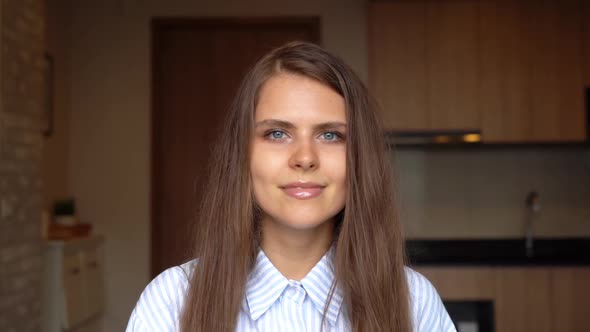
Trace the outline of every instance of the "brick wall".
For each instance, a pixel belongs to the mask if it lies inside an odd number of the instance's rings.
[[[43,0],[0,0],[0,268],[0,331],[36,331],[40,329],[40,279],[42,268],[40,243],[41,187],[42,125],[43,97],[43,77],[44,23]]]

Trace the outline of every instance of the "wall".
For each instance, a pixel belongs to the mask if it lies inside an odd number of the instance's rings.
[[[23,1],[2,0],[0,6],[0,150],[0,331],[38,331],[40,327],[40,290],[41,260],[40,237],[41,195],[41,173],[43,89],[43,9],[41,0]]]
[[[525,228],[525,198],[532,189],[539,193],[541,208],[533,219],[535,236],[546,237],[590,236],[590,151],[577,148],[520,148],[507,149],[461,149],[399,150],[395,159],[399,180],[399,190],[400,211],[407,236],[413,238],[468,238],[523,237]]]
[[[54,65],[54,80],[53,129],[51,135],[44,138],[43,161],[43,207],[50,211],[55,200],[65,198],[70,195],[69,186],[69,125],[70,107],[69,92],[70,86],[69,77],[70,57],[69,53],[72,30],[70,25],[71,19],[71,0],[51,0],[46,10],[46,41],[45,50],[53,57]]]
[[[225,0],[221,1],[202,1],[108,0],[73,2],[71,28],[76,34],[72,40],[71,57],[71,100],[72,110],[70,120],[70,186],[78,201],[78,207],[82,221],[91,222],[97,232],[105,234],[107,308],[105,330],[110,331],[122,330],[139,295],[149,278],[149,261],[150,134],[150,29],[150,18],[154,16],[262,16],[285,15],[321,15],[322,40],[325,46],[341,56],[357,70],[362,77],[367,78],[365,0],[287,1],[262,0],[250,1]]]

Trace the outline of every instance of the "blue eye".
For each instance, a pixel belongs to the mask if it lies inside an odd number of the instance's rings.
[[[322,134],[323,138],[328,141],[337,141],[341,138],[340,137],[337,133],[333,132],[326,132]]]
[[[279,140],[285,138],[285,134],[283,131],[277,130],[273,130],[268,133],[267,136],[271,136],[269,137],[274,140]]]

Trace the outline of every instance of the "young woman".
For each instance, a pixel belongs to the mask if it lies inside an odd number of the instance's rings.
[[[150,283],[142,294],[130,318],[127,331],[421,331],[456,331],[435,289],[425,278],[404,265],[403,237],[394,206],[392,175],[388,153],[375,109],[366,88],[353,71],[338,58],[313,44],[294,42],[274,50],[259,60],[244,79],[235,99],[212,161],[196,239],[195,260],[165,271]]]

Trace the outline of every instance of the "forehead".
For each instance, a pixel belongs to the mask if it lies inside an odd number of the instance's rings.
[[[302,121],[318,122],[321,121],[335,121],[346,122],[346,112],[345,103],[343,97],[329,87],[318,81],[301,75],[281,73],[272,77],[262,86],[255,114],[255,121],[273,118],[295,122]]]

